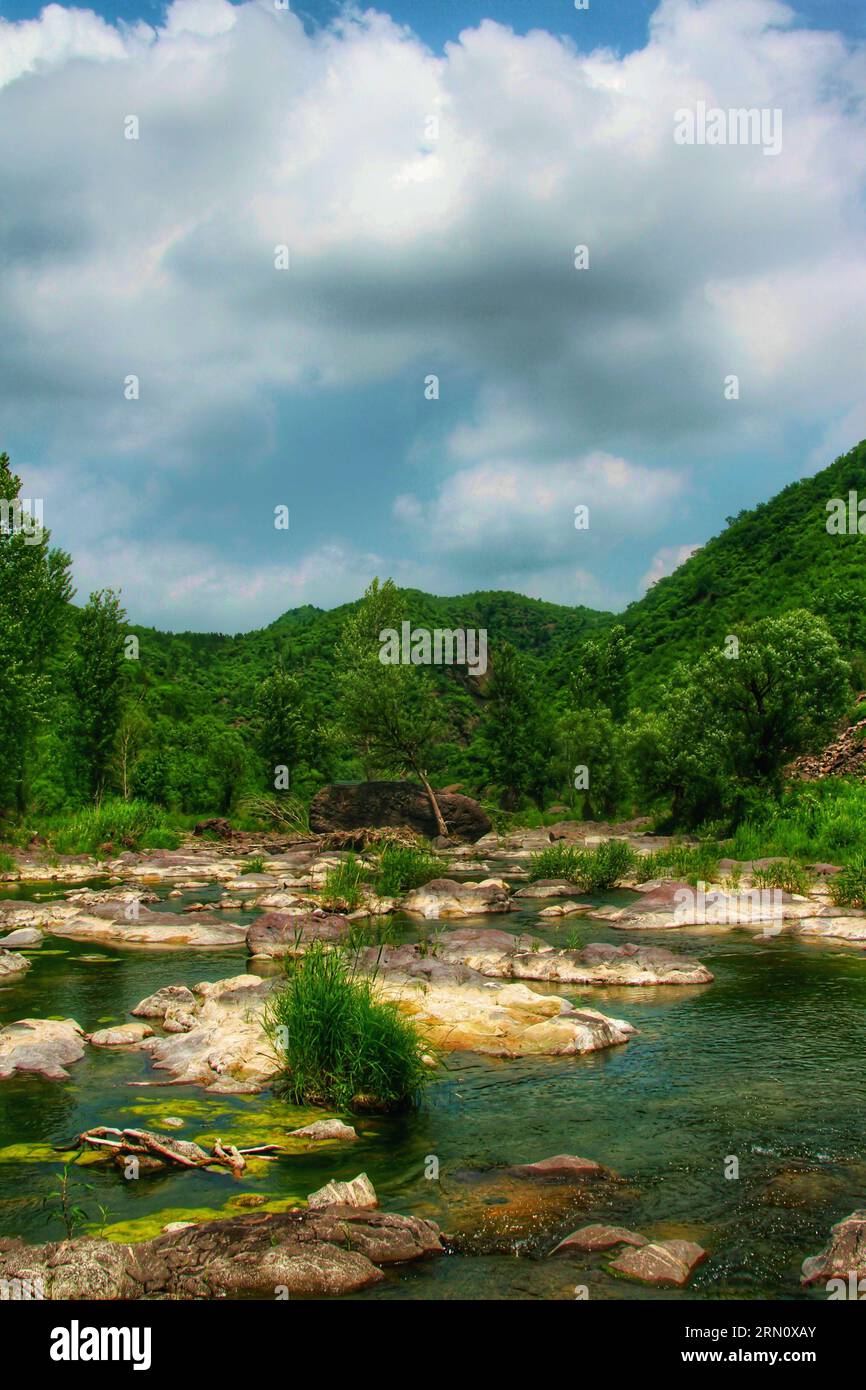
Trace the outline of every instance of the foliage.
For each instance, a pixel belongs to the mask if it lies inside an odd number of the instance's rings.
[[[45,824],[44,830],[53,849],[60,854],[92,854],[108,843],[117,850],[144,847],[155,848],[154,838],[159,837],[170,842],[163,847],[175,847],[177,839],[170,830],[163,808],[138,800],[108,799],[98,806],[87,807]]]
[[[375,872],[375,886],[377,894],[382,897],[397,897],[442,875],[442,862],[427,850],[396,844],[386,844],[378,857]]]
[[[73,730],[80,784],[88,796],[98,799],[103,795],[121,721],[121,701],[124,666],[122,625],[126,616],[115,593],[111,589],[92,593],[78,620],[76,640],[69,667],[68,679],[74,709]]]
[[[369,868],[356,858],[354,854],[349,854],[344,860],[327,869],[320,893],[320,899],[322,906],[332,910],[341,909],[351,912],[359,907],[363,898],[363,886],[369,882],[371,877]]]
[[[666,847],[639,857],[637,861],[636,876],[638,882],[647,882],[655,878],[670,877],[680,881],[692,883],[716,881],[721,850],[717,842],[707,841],[695,845],[674,841]]]
[[[414,1025],[392,1003],[376,999],[372,978],[356,973],[341,952],[324,949],[321,943],[313,943],[298,961],[290,963],[287,983],[271,1001],[266,1016],[267,1033],[286,1067],[278,1090],[295,1104],[329,1104],[345,1110],[372,1102],[394,1109],[417,1099],[430,1073],[422,1059],[426,1049]]]
[[[833,902],[838,906],[847,906],[859,908],[866,908],[866,854],[858,853],[839,873],[830,879],[830,894]]]
[[[789,859],[753,870],[753,883],[755,887],[763,889],[778,889],[790,894],[807,895],[814,881],[814,876],[807,868],[793,860]]]
[[[573,883],[582,891],[593,893],[609,890],[634,872],[637,857],[626,841],[610,839],[591,850],[563,844],[554,844],[531,856],[528,871],[530,881],[546,878],[564,878]]]
[[[510,643],[503,642],[497,650],[486,692],[486,707],[479,737],[486,753],[485,762],[489,777],[501,792],[501,804],[506,809],[515,809],[525,795],[531,796],[540,809],[543,805],[546,789],[551,783],[553,752],[553,737],[549,714],[544,706],[540,691],[524,659]]]

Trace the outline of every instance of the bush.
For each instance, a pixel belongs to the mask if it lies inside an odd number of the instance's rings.
[[[345,860],[327,870],[320,894],[320,900],[323,907],[334,909],[341,908],[350,912],[355,910],[361,903],[363,894],[363,886],[370,881],[370,870],[351,853]]]
[[[543,878],[564,878],[576,884],[582,892],[602,892],[614,887],[634,870],[637,858],[630,846],[624,841],[611,839],[604,842],[592,851],[562,844],[552,845],[531,856],[528,873],[531,881]]]
[[[753,871],[753,885],[758,888],[779,889],[790,894],[807,895],[813,882],[813,876],[805,867],[793,860],[787,860]]]
[[[638,858],[636,875],[639,883],[655,878],[667,877],[694,884],[698,882],[711,882],[716,880],[721,849],[717,842],[708,841],[697,845],[674,843],[667,847]]]
[[[394,844],[388,844],[379,856],[374,879],[377,895],[384,897],[396,897],[441,875],[442,865],[438,858],[427,850]]]
[[[88,807],[56,820],[46,830],[46,835],[53,849],[60,854],[95,854],[105,843],[122,849],[138,849],[147,838],[171,835],[164,808],[139,800],[108,799],[98,806]],[[151,843],[148,847],[164,847]],[[175,837],[168,847],[174,847]]]
[[[374,1105],[396,1108],[416,1100],[430,1073],[422,1060],[426,1048],[413,1023],[399,1012],[395,1004],[375,999],[372,978],[356,974],[341,952],[326,949],[321,943],[313,943],[299,961],[288,964],[289,980],[270,1003],[265,1019],[268,1035],[286,1068],[277,1084],[276,1092],[295,1103],[329,1104],[344,1110]]]
[[[866,906],[866,854],[861,853],[855,856],[848,865],[830,879],[829,885],[831,898],[834,904],[861,908]]]

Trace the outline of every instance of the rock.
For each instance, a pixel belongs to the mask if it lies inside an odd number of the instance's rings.
[[[508,1171],[520,1177],[548,1181],[583,1182],[601,1179],[607,1179],[614,1176],[611,1171],[595,1161],[572,1155],[556,1155],[556,1156],[528,1164],[512,1166]]]
[[[582,913],[587,913],[590,909],[590,905],[569,900],[560,904],[551,905],[539,911],[539,917],[544,918],[564,917]]]
[[[797,928],[797,934],[808,939],[823,940],[821,939],[855,942],[866,942],[866,913],[860,915],[850,909],[843,911],[836,909],[829,909],[800,921]]]
[[[131,1011],[134,1016],[138,1017],[163,1019],[167,1011],[182,1008],[195,1010],[197,1003],[195,996],[186,986],[164,986],[142,1001]]]
[[[250,953],[257,956],[280,958],[301,953],[312,941],[336,942],[346,937],[351,929],[345,916],[320,911],[287,913],[273,911],[262,914],[247,930],[246,941]]]
[[[262,1016],[266,999],[274,983],[255,976],[241,976],[197,987],[198,998],[187,990],[192,1003],[159,999],[166,994],[165,988],[141,1003],[133,1012],[140,1017],[142,1008],[162,1010],[168,1036],[147,1038],[140,1046],[150,1055],[155,1070],[169,1072],[178,1083],[200,1085],[217,1094],[250,1094],[262,1090],[280,1070],[280,1063],[264,1031]],[[182,1031],[173,1031],[167,1027],[174,1016],[182,1017]],[[143,1016],[158,1017],[160,1012],[147,1012]],[[166,987],[175,991],[185,987]]]
[[[179,1128],[183,1127],[185,1123],[183,1119],[175,1116],[166,1116],[162,1118],[161,1123],[168,1128]]]
[[[210,1299],[255,1296],[273,1298],[278,1290],[294,1296],[320,1297],[353,1293],[382,1280],[381,1267],[433,1257],[443,1250],[438,1228],[430,1221],[372,1210],[338,1206],[317,1210],[259,1213],[197,1223],[173,1223],[176,1229],[135,1245],[85,1237],[34,1246],[17,1239],[0,1239],[0,1280],[9,1283],[16,1279],[41,1280],[48,1300],[100,1299],[123,1300],[151,1297]]]
[[[90,1035],[88,1040],[92,1045],[100,1047],[129,1046],[134,1046],[153,1034],[153,1030],[149,1025],[141,1023],[129,1023],[99,1030]]]
[[[70,1079],[66,1067],[81,1059],[85,1053],[83,1029],[72,1019],[58,1020],[28,1018],[10,1024],[0,1030],[0,1080],[8,1079],[16,1072],[32,1072],[51,1080]]]
[[[176,1221],[168,1223],[162,1227],[162,1234],[172,1234],[189,1228],[198,1223],[187,1221]]]
[[[585,1226],[575,1231],[561,1241],[550,1254],[555,1254],[574,1250],[585,1253],[607,1250],[621,1244],[638,1247],[648,1244],[645,1237],[626,1228],[597,1223]]]
[[[307,1126],[289,1132],[290,1137],[308,1138],[316,1141],[333,1140],[341,1140],[352,1141],[357,1140],[357,1133],[353,1126],[348,1125],[337,1119],[330,1119],[317,1121]]]
[[[348,1182],[330,1182],[320,1189],[308,1196],[308,1207],[312,1210],[317,1210],[334,1205],[347,1206],[355,1208],[376,1208],[379,1204],[374,1188],[367,1175],[363,1172]]]
[[[224,840],[230,840],[234,835],[229,821],[223,818],[212,818],[197,823],[193,830],[193,835],[198,837],[208,835]]]
[[[656,985],[698,985],[712,982],[713,975],[696,959],[675,954],[659,947],[645,947],[630,943],[617,947],[603,943],[593,943],[580,950],[558,949],[528,935],[517,936],[495,929],[464,927],[441,935],[434,946],[438,959],[459,962],[489,978],[520,979],[589,985],[651,986]]]
[[[529,883],[515,893],[515,897],[522,898],[545,898],[568,897],[581,892],[579,886],[564,879],[540,879]]]
[[[497,879],[488,879],[478,883],[471,882],[461,883],[454,879],[433,879],[423,886],[409,893],[403,900],[401,906],[404,912],[417,913],[427,918],[475,916],[483,914],[509,912],[510,908],[510,890],[504,881]]]
[[[409,781],[373,781],[360,783],[337,783],[322,788],[311,801],[309,815],[310,828],[317,833],[355,829],[359,827],[406,826],[422,835],[433,837],[438,834],[438,828],[427,796],[422,787]],[[490,820],[476,801],[459,793],[436,792],[437,800],[450,835],[464,841],[476,841],[492,829]]]
[[[0,980],[22,975],[31,967],[31,963],[25,956],[0,948]]]
[[[28,927],[15,930],[0,940],[0,950],[10,950],[22,947],[38,947],[42,945],[44,938],[42,932],[35,928]]]
[[[688,1281],[693,1271],[706,1257],[707,1252],[695,1243],[683,1240],[666,1240],[644,1244],[636,1249],[628,1249],[609,1265],[610,1271],[655,1286],[670,1286],[683,1287]]]
[[[605,907],[591,912],[589,916],[605,920],[613,927],[630,930],[651,930],[701,926],[725,929],[739,926],[763,929],[772,924],[781,925],[783,919],[795,919],[815,913],[814,903],[776,890],[751,890],[729,891],[710,885],[702,892],[687,883],[666,882],[639,886],[640,898],[620,909]]]
[[[825,1283],[831,1279],[841,1279],[848,1285],[850,1275],[854,1276],[855,1287],[859,1279],[866,1278],[866,1209],[857,1209],[832,1227],[828,1243],[818,1255],[806,1258],[803,1263],[801,1283],[807,1286],[818,1283]],[[861,1297],[859,1292],[854,1296]]]
[[[207,919],[199,913],[193,921],[189,915],[176,915],[140,908],[135,919],[126,918],[122,909],[115,912],[117,904],[109,904],[83,912],[50,928],[54,935],[82,941],[91,941],[127,947],[166,949],[232,947],[244,943],[246,936],[247,926],[235,925],[216,919]]]

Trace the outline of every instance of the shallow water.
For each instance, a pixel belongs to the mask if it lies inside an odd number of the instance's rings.
[[[253,1164],[240,1182],[221,1172],[175,1172],[128,1181],[117,1168],[88,1162],[72,1174],[95,1189],[82,1197],[96,1219],[86,1229],[129,1240],[155,1234],[167,1221],[241,1210],[235,1199],[251,1192],[288,1206],[328,1180],[368,1172],[386,1209],[432,1216],[446,1228],[467,1193],[467,1170],[573,1152],[610,1165],[627,1180],[608,1195],[594,1192],[581,1213],[542,1223],[535,1237],[507,1255],[458,1255],[392,1272],[364,1298],[570,1298],[585,1284],[592,1298],[683,1298],[684,1293],[652,1291],[614,1278],[605,1270],[611,1255],[544,1257],[565,1233],[592,1220],[616,1221],[656,1238],[694,1238],[711,1253],[689,1285],[689,1298],[824,1298],[824,1292],[799,1289],[800,1263],[824,1244],[831,1224],[866,1201],[862,1074],[866,960],[857,950],[810,947],[784,937],[757,940],[751,932],[639,933],[639,940],[698,955],[716,975],[713,986],[606,990],[561,988],[561,993],[636,1024],[640,1034],[625,1046],[584,1057],[502,1061],[451,1053],[417,1114],[352,1118],[361,1138],[356,1145],[328,1145]],[[215,1136],[240,1145],[275,1139],[317,1115],[262,1096],[212,1097],[194,1087],[130,1085],[158,1077],[141,1053],[88,1049],[67,1083],[20,1078],[0,1084],[0,1233],[37,1241],[63,1234],[43,1200],[55,1187],[65,1160],[51,1149],[91,1124],[161,1127],[166,1114],[186,1120],[176,1135],[210,1144]],[[155,952],[97,948],[48,937],[25,978],[0,991],[0,1023],[27,1016],[72,1016],[87,1031],[123,1019],[139,1000],[163,985],[222,978],[245,969],[245,950]],[[549,941],[572,945],[629,937],[596,922],[573,920],[540,930]],[[538,903],[504,919],[482,919],[479,924],[537,929]],[[417,935],[417,923],[400,917],[393,924],[397,937]],[[426,1178],[430,1156],[439,1160],[439,1180]],[[739,1161],[739,1178],[724,1177],[731,1155]]]

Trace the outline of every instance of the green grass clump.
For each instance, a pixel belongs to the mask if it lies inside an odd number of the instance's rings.
[[[164,808],[139,800],[125,801],[119,798],[107,800],[98,806],[88,807],[54,820],[45,832],[52,847],[58,854],[94,854],[104,845],[110,845],[119,850],[132,850],[142,847],[152,848],[175,847],[178,839],[170,830]],[[170,844],[152,843],[154,839],[166,840],[170,834],[172,839]]]
[[[288,981],[271,1002],[266,1015],[267,1034],[286,1067],[275,1089],[294,1104],[326,1104],[345,1110],[373,1105],[397,1108],[416,1101],[430,1073],[421,1058],[427,1049],[416,1027],[391,1003],[375,999],[371,977],[357,974],[342,953],[314,943],[299,960],[288,965]]]
[[[716,881],[721,848],[716,841],[706,841],[693,846],[675,842],[667,847],[638,858],[636,862],[636,876],[639,882],[646,882],[655,878],[669,878],[693,884],[700,882],[711,882]]]
[[[530,881],[546,878],[564,878],[573,883],[583,892],[597,892],[611,889],[633,872],[637,861],[633,849],[624,841],[610,839],[592,850],[561,844],[554,844],[531,856],[528,870]]]
[[[802,865],[793,860],[784,861],[754,870],[752,875],[754,887],[765,889],[779,889],[790,894],[807,895],[812,885],[814,876]]]
[[[0,852],[0,872],[5,873],[9,873],[14,871],[16,867],[16,862],[11,854],[4,852]]]
[[[260,874],[264,872],[265,861],[262,855],[252,856],[241,865],[243,874]]]
[[[829,885],[831,900],[838,906],[847,906],[861,908],[866,907],[866,854],[858,854],[841,871],[830,879]]]
[[[363,888],[370,880],[370,869],[350,853],[345,860],[327,870],[320,893],[321,906],[331,909],[341,909],[351,912],[359,907],[363,898]]]
[[[388,843],[379,856],[374,879],[377,894],[382,897],[396,897],[442,875],[442,864],[436,856],[425,849]]]

